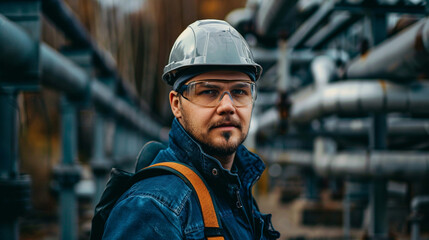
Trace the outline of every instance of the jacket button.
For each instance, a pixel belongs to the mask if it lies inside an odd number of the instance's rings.
[[[218,170],[215,168],[212,169],[212,174],[215,176],[219,175],[218,174]]]

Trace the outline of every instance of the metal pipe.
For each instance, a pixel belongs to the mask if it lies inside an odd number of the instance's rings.
[[[411,240],[420,240],[420,226],[421,216],[419,216],[419,215],[422,205],[428,205],[429,203],[429,196],[418,196],[413,198],[411,203],[412,217],[411,222],[412,220],[411,231]]]
[[[310,134],[318,135],[331,136],[335,138],[360,137],[366,137],[369,133],[370,124],[369,119],[351,119],[329,118],[324,120],[324,125],[323,129],[312,129]],[[387,138],[402,137],[409,137],[406,139],[413,137],[429,137],[429,120],[425,119],[397,118],[389,117],[387,127]],[[272,136],[277,133],[280,120],[280,116],[276,107],[263,112],[259,117],[252,120],[252,124],[249,130],[256,134],[257,132],[262,133],[266,136]]]
[[[62,134],[62,159],[61,164],[56,167],[56,170],[61,184],[60,195],[60,212],[61,234],[61,239],[73,240],[77,239],[78,224],[77,207],[77,198],[74,187],[80,177],[80,171],[77,162],[77,106],[64,96],[63,95],[61,100]],[[72,175],[77,176],[72,181],[68,182],[67,178]]]
[[[422,136],[420,137],[429,136],[429,120],[425,119],[419,119],[399,118],[389,117],[387,120],[387,135],[391,137],[392,136],[410,136],[415,137]],[[370,124],[369,119],[328,119],[324,121],[324,133],[331,134],[337,136],[367,136],[369,130]]]
[[[292,97],[292,104],[290,116],[291,121],[298,124],[308,123],[313,120],[330,114],[351,115],[355,117],[359,116],[365,116],[370,112],[404,112],[424,116],[429,116],[429,110],[427,107],[429,104],[429,83],[422,82],[404,86],[380,80],[376,82],[363,80],[359,81],[354,81],[340,82],[327,85],[325,88],[317,90],[311,89],[304,90]]]
[[[424,18],[392,38],[385,41],[367,53],[359,57],[352,60],[346,68],[346,73],[344,78],[364,78],[368,79],[373,78],[384,78],[401,81],[407,81],[417,79],[423,79],[429,77],[429,68],[426,67],[429,65],[429,18]]]
[[[323,176],[348,176],[360,178],[372,178],[407,179],[421,179],[429,176],[429,153],[423,152],[419,152],[379,151],[375,151],[370,153],[365,152],[347,153],[340,153],[333,155],[325,155],[322,157],[314,160],[314,166],[316,171]]]
[[[13,90],[0,89],[0,143],[0,187],[3,191],[8,190],[7,183],[17,179],[19,174],[18,159],[18,130],[17,91]],[[0,235],[6,239],[19,239],[18,231],[19,232],[17,215],[18,209],[14,209],[14,206],[11,201],[15,201],[20,199],[13,199],[14,196],[5,201],[2,199],[1,203],[7,206],[2,206],[4,210],[8,210],[7,213],[3,213],[0,217]],[[6,196],[2,196],[3,199]],[[7,195],[6,191],[4,194]]]
[[[326,56],[318,56],[311,62],[311,66],[310,66],[313,77],[317,88],[322,88],[330,82],[331,82],[337,77],[336,68],[335,62],[330,57]]]
[[[95,193],[93,199],[94,208],[99,201],[102,195],[104,189],[106,185],[108,172],[110,170],[111,164],[108,160],[105,155],[105,119],[101,114],[97,113],[95,114],[94,135],[94,143],[93,156],[91,160],[91,168],[94,174],[95,180],[94,178],[95,186]]]
[[[289,51],[288,57],[291,65],[307,65],[311,63],[316,57],[321,56],[326,56],[334,60],[343,62],[347,62],[349,58],[348,54],[344,51],[333,49],[329,49],[327,50],[316,51],[304,50],[297,50]],[[252,47],[251,50],[253,54],[255,61],[259,62],[265,65],[271,66],[277,63],[280,57],[281,53],[279,49],[266,49],[258,47]]]
[[[74,46],[80,48],[85,48],[92,47],[93,45],[91,38],[87,32],[84,27],[74,15],[67,5],[61,0],[42,0],[42,10],[45,16],[60,30],[64,33],[67,38],[71,40]],[[110,69],[114,70],[114,68],[110,68]]]
[[[94,102],[96,107],[98,107],[102,110],[114,113],[118,117],[124,120],[140,130],[154,138],[163,140],[160,134],[161,130],[161,126],[145,114],[141,112],[136,108],[131,106],[124,100],[114,95],[109,87],[98,81],[92,80],[86,75],[84,71],[69,60],[45,44],[41,48],[42,72],[42,84],[48,87],[54,88],[74,97],[79,98],[85,97],[89,94]]]
[[[321,176],[347,177],[346,176],[363,179],[376,178],[383,178],[404,180],[421,179],[429,176],[429,153],[424,152],[388,151],[378,151],[369,153],[364,151],[351,153],[344,152],[335,154],[323,154],[316,158],[310,151],[291,150],[283,151],[278,151],[270,149],[269,152],[262,152],[261,154],[271,159],[277,163],[294,165],[306,168],[314,168]]]
[[[102,76],[113,76],[118,86],[118,90],[124,92],[126,97],[130,98],[134,103],[139,104],[139,100],[134,89],[126,82],[121,79],[119,74],[116,69],[116,64],[114,59],[99,48],[93,41],[83,25],[81,23],[74,15],[68,6],[61,0],[44,0],[42,3],[42,11],[47,18],[61,31],[62,31],[67,38],[71,40],[73,47],[82,48],[88,48],[92,51],[94,64],[99,69]]]
[[[300,48],[304,43],[314,32],[316,30],[320,23],[324,22],[325,19],[331,14],[333,10],[335,5],[335,1],[327,0],[320,7],[305,23],[301,25],[297,31],[289,38],[287,43],[289,48]]]
[[[69,60],[45,44],[41,44],[40,49],[41,71],[41,84],[45,86],[59,90],[72,97],[77,98],[82,98],[90,95],[96,104],[103,109],[112,112],[141,131],[148,134],[153,138],[164,140],[166,134],[161,134],[162,130],[161,126],[144,113],[131,106],[124,100],[114,95],[107,86],[92,80],[84,71]],[[26,57],[39,49],[26,33],[16,25],[0,15],[0,32],[5,33],[0,35],[0,58],[2,69],[8,69],[11,67],[26,69],[27,65],[31,65],[31,60]],[[9,51],[2,51],[2,46],[6,47],[10,45],[14,51],[12,58]]]
[[[45,16],[61,31],[62,31],[67,38],[70,39],[74,46],[78,48],[88,48],[92,50],[94,54],[94,60],[96,65],[103,71],[105,75],[113,76],[117,76],[116,68],[114,60],[112,58],[108,58],[94,43],[85,28],[80,22],[74,15],[67,5],[61,0],[43,0],[42,5],[42,10]]]
[[[330,22],[310,37],[303,45],[307,48],[318,49],[320,48],[329,41],[347,28],[358,20],[361,17],[358,15],[354,15],[350,13],[346,12],[340,12],[332,15]]]
[[[86,72],[68,59],[64,56],[60,54],[49,46],[45,44],[41,44],[41,84],[47,87],[53,88],[65,93],[66,94],[75,98],[82,98],[86,97],[89,92],[89,83],[90,79]]]
[[[369,196],[369,207],[370,221],[369,234],[372,239],[384,239],[388,238],[387,211],[387,206],[386,204],[388,199],[387,188],[387,183],[386,179],[382,177],[373,178],[369,186],[370,193]],[[372,151],[381,151],[387,149],[387,122],[386,114],[383,112],[373,112],[371,115],[371,122],[369,134],[369,148]],[[372,37],[375,45],[379,44],[387,38],[387,29],[386,14],[371,13],[370,15]]]
[[[388,234],[387,217],[387,208],[386,203],[388,199],[387,188],[387,182],[385,177],[380,177],[378,176],[373,178],[370,184],[369,204],[370,214],[370,235],[375,239],[386,239]],[[387,147],[387,128],[386,115],[383,113],[374,113],[372,117],[371,125],[369,135],[369,148],[373,151],[385,150]],[[403,164],[403,157],[402,160],[398,165]],[[392,160],[390,164],[395,164]],[[375,171],[378,172],[379,171],[376,167]],[[381,168],[387,168],[386,166]],[[375,162],[375,160],[370,162]]]
[[[16,178],[19,174],[18,159],[18,110],[17,91],[13,89],[4,89],[0,88],[0,124],[0,128],[1,132],[0,137],[0,179]]]
[[[370,178],[375,179],[405,179],[409,180],[416,179],[422,179],[429,176],[429,152],[403,151],[387,151],[375,150],[371,151],[339,152],[336,151],[336,144],[332,139],[318,138],[315,141],[315,147],[313,152],[292,149],[288,150],[279,150],[273,149],[265,150],[264,155],[276,163],[280,163],[291,164],[303,167],[308,167],[312,168],[322,176],[348,177],[366,179]]]
[[[262,1],[260,5],[257,13],[256,22],[256,31],[261,35],[266,35],[278,26],[284,16],[288,16],[290,11],[296,12],[296,4],[298,0],[274,0],[272,1]]]
[[[311,151],[299,150],[292,150],[294,149],[289,150],[281,151],[273,149],[268,149],[270,150],[265,150],[261,151],[261,155],[266,156],[267,158],[272,160],[277,163],[282,164],[298,166],[304,168],[311,168],[313,164],[313,154]]]
[[[34,56],[38,56],[37,55],[39,51],[38,43],[30,38],[27,33],[23,30],[16,24],[8,20],[7,18],[0,14],[0,73],[8,71],[12,72],[17,71],[21,72],[25,72],[32,69],[32,65],[34,60]]]

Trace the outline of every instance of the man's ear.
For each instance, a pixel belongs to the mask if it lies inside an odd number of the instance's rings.
[[[180,107],[181,102],[179,98],[180,98],[180,95],[175,91],[170,91],[169,96],[170,104],[173,115],[178,119],[182,118],[181,117],[181,105]]]

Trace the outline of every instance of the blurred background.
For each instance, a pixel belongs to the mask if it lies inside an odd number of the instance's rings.
[[[133,171],[136,157],[142,146],[150,140],[167,141],[169,128],[173,118],[168,101],[169,86],[161,80],[162,71],[167,62],[170,49],[178,35],[194,20],[211,18],[226,20],[240,32],[249,43],[256,61],[263,66],[264,72],[258,84],[258,99],[255,104],[251,128],[245,145],[260,155],[268,167],[254,191],[262,212],[272,213],[274,227],[281,232],[281,239],[429,239],[429,24],[428,20],[429,4],[423,0],[109,0],[1,0],[0,5],[0,197],[0,239],[88,239],[95,204],[101,195],[112,167]]]

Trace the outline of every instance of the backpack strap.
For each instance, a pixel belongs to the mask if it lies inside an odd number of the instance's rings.
[[[144,179],[145,178],[153,174],[158,176],[157,172],[162,171],[167,171],[172,173],[181,178],[187,185],[193,189],[197,196],[199,201],[200,208],[202,213],[205,230],[205,235],[208,240],[224,240],[220,219],[217,215],[216,207],[212,197],[203,179],[199,176],[197,172],[190,167],[184,164],[175,162],[161,162],[142,169],[136,174],[136,178],[138,178],[133,181],[138,181],[139,179],[138,175],[144,175]],[[144,174],[139,173],[144,172]]]

